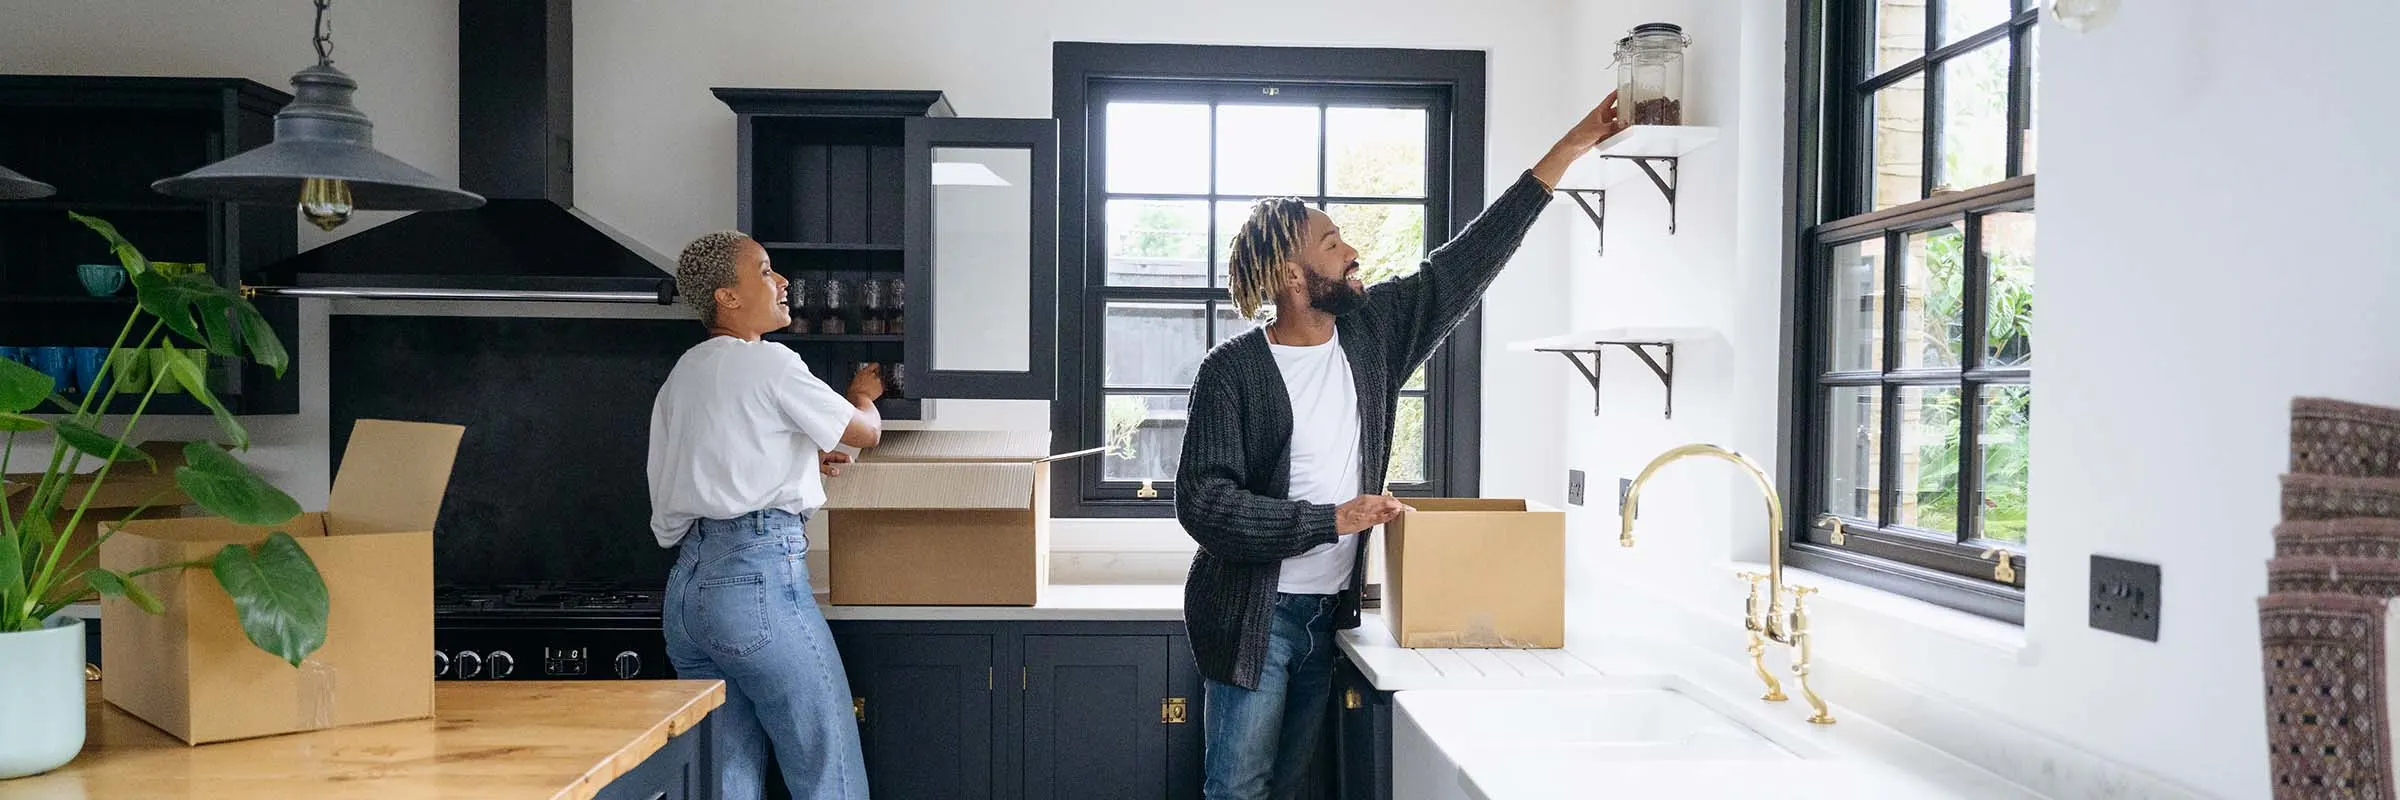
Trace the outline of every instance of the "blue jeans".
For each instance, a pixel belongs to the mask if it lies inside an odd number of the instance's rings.
[[[1332,631],[1338,607],[1337,596],[1278,594],[1267,650],[1255,690],[1209,680],[1204,683],[1205,799],[1210,800],[1252,800],[1300,796],[1303,775],[1315,754],[1318,737],[1328,710],[1335,651]]]
[[[794,798],[860,800],[868,797],[864,761],[847,678],[827,624],[814,601],[805,557],[808,547],[803,517],[771,509],[728,520],[701,520],[684,536],[667,582],[663,623],[667,654],[681,679],[724,679],[727,699],[715,713],[718,797],[743,800],[761,796],[771,754]]]

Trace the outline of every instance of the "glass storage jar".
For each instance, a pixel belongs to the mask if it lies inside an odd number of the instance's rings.
[[[1684,52],[1691,42],[1679,26],[1671,23],[1646,23],[1635,27],[1629,35],[1619,40],[1614,54],[1617,73],[1617,97],[1619,122],[1625,125],[1682,125],[1684,99]]]

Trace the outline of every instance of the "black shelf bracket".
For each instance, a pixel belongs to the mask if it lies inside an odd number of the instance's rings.
[[[1625,156],[1603,155],[1602,159],[1619,159],[1633,162],[1660,192],[1667,202],[1669,211],[1668,233],[1673,236],[1679,227],[1678,198],[1680,157],[1664,156]],[[1556,191],[1564,192],[1580,206],[1600,234],[1601,243],[1597,250],[1600,255],[1605,255],[1606,189],[1562,188]],[[1662,176],[1659,168],[1662,164],[1665,171]]]
[[[1672,419],[1675,346],[1673,342],[1649,341],[1595,341],[1590,348],[1543,348],[1538,351],[1562,353],[1586,378],[1594,392],[1594,415],[1599,416],[1601,408],[1601,356],[1608,346],[1619,346],[1639,357],[1659,379],[1665,390],[1664,418]],[[1588,367],[1579,354],[1589,354],[1591,358]],[[1661,352],[1655,357],[1650,348],[1656,348]]]

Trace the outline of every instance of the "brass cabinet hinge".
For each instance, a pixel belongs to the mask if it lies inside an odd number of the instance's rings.
[[[1161,705],[1161,724],[1184,724],[1188,723],[1187,698],[1177,697],[1162,698]]]

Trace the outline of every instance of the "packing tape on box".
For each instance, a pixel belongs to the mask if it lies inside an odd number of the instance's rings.
[[[1434,631],[1410,633],[1406,637],[1405,648],[1504,649],[1538,649],[1532,643],[1516,640],[1500,634],[1490,615],[1480,613],[1469,615],[1466,629],[1462,631]]]
[[[316,730],[333,727],[337,671],[334,667],[312,659],[305,659],[298,669],[296,684],[298,719],[297,726],[303,730]]]

